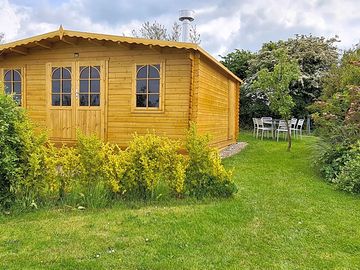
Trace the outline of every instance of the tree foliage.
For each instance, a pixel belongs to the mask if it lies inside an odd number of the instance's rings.
[[[180,40],[182,28],[181,25],[176,22],[174,22],[172,26],[170,32],[166,27],[166,26],[156,21],[152,22],[146,21],[141,26],[139,29],[132,29],[132,36],[137,37],[159,40],[176,41]],[[201,42],[200,35],[197,31],[196,25],[191,25],[190,30],[189,36],[190,42],[199,44]]]
[[[290,94],[290,86],[298,80],[299,80],[301,74],[298,63],[294,60],[290,59],[284,50],[280,49],[274,52],[276,63],[271,71],[267,68],[262,68],[258,73],[258,77],[253,83],[253,87],[255,91],[259,90],[265,92],[269,99],[270,104],[270,109],[274,112],[278,114],[284,119],[285,119],[288,131],[288,149],[290,152],[291,146],[291,137],[290,128],[288,122],[291,118],[292,110],[295,104],[291,95]]]
[[[295,60],[299,65],[301,74],[299,82],[290,85],[290,93],[295,103],[292,114],[299,117],[303,117],[309,114],[307,107],[313,103],[321,94],[323,87],[323,78],[327,76],[332,66],[337,63],[338,57],[338,51],[335,45],[337,41],[337,37],[327,39],[323,37],[318,37],[310,35],[298,35],[285,41],[281,40],[276,42],[271,41],[263,44],[262,48],[257,52],[248,57],[248,52],[237,50],[223,57],[223,64],[236,74],[242,78],[245,82],[241,89],[241,105],[240,121],[242,125],[247,124],[252,124],[251,118],[261,116],[267,115],[276,117],[278,115],[270,115],[269,100],[265,93],[260,91],[255,93],[251,91],[253,82],[257,79],[258,73],[261,69],[266,68],[271,71],[277,63],[276,53],[279,49],[283,49],[289,57]]]

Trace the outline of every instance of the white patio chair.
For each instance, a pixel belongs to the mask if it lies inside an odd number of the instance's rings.
[[[273,117],[262,117],[261,119],[263,123],[264,127],[269,128],[267,127],[271,127],[272,128],[271,133],[272,131],[272,138],[274,138],[274,122],[272,118]]]
[[[259,129],[261,132],[261,138],[263,141],[264,132],[266,132],[270,131],[272,135],[273,138],[273,127],[271,126],[269,127],[265,126],[262,120],[263,119],[260,119],[256,118],[257,125],[257,129],[256,138],[258,138],[259,134]]]
[[[257,129],[258,128],[256,118],[252,118],[254,127],[253,128],[253,135],[255,138]]]
[[[291,129],[295,131],[295,135],[296,134],[300,135],[300,139],[302,139],[302,132],[304,121],[304,119],[299,119],[294,129]]]
[[[288,133],[288,130],[286,125],[286,121],[284,120],[280,120],[279,123],[279,125],[277,129],[276,128],[276,133],[277,141],[279,141],[279,135],[281,131],[284,135]],[[291,128],[290,130],[290,136],[291,134]],[[289,122],[289,126],[291,125]]]
[[[290,122],[290,127],[291,131],[294,131],[295,133],[295,137],[296,135],[296,127],[298,120],[296,118],[292,118]]]

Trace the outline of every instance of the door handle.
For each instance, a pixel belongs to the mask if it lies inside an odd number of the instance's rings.
[[[76,99],[80,98],[79,97],[79,93],[78,90],[76,90],[75,95]]]

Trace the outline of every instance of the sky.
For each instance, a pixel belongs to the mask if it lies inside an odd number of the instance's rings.
[[[311,34],[329,38],[338,35],[341,42],[337,45],[342,49],[350,48],[360,42],[360,0],[246,0],[185,0],[177,1],[155,0],[24,0],[0,0],[0,32],[4,33],[6,42],[28,37],[56,30],[62,24],[65,29],[81,31],[121,35],[130,35],[132,29],[138,29],[144,21],[156,21],[169,27],[178,19],[178,11],[182,9],[191,9],[195,11],[195,23],[198,31],[201,36],[201,46],[217,58],[236,49],[242,49],[254,51],[258,50],[264,42],[275,41],[292,37],[296,34]]]

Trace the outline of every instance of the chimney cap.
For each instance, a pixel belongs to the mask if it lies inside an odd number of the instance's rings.
[[[186,20],[193,21],[194,19],[195,12],[192,10],[180,10],[179,13],[179,20],[182,21]]]

